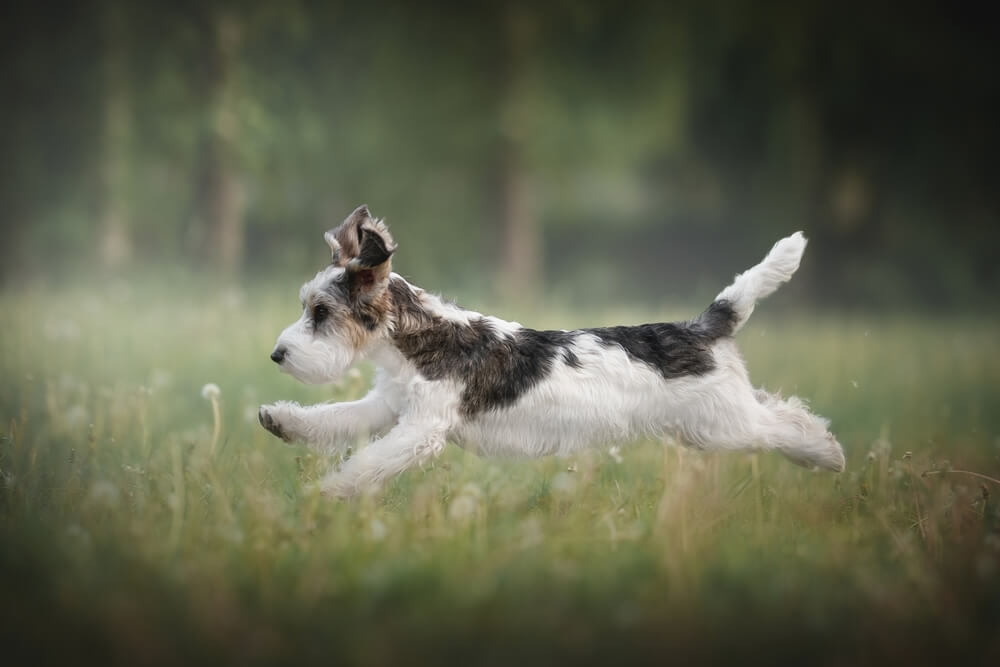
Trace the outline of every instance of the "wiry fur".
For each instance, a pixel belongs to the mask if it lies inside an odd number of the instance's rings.
[[[672,435],[686,445],[706,450],[777,450],[797,464],[839,471],[845,466],[842,450],[823,419],[810,413],[799,398],[784,399],[752,387],[732,336],[746,321],[757,300],[773,292],[795,272],[807,242],[800,232],[779,241],[761,263],[736,277],[701,316],[688,322],[561,331],[539,331],[461,308],[424,291],[391,272],[391,256],[396,247],[384,223],[372,219],[366,207],[360,207],[337,229],[325,234],[333,255],[331,265],[302,287],[303,315],[280,335],[272,358],[293,376],[307,383],[332,382],[359,359],[371,359],[378,367],[373,389],[359,401],[305,407],[285,402],[260,407],[260,419],[265,428],[287,441],[302,441],[325,453],[338,452],[360,435],[376,437],[321,482],[323,491],[343,498],[368,489],[440,452],[447,439],[486,455],[509,456],[567,455],[595,445],[609,445],[643,436]]]

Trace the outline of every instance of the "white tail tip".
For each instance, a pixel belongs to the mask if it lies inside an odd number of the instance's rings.
[[[778,241],[760,263],[736,277],[733,283],[726,288],[717,296],[715,300],[728,300],[736,313],[736,323],[734,331],[738,330],[750,315],[757,301],[771,294],[782,284],[788,281],[798,268],[807,243],[806,237],[799,231]]]

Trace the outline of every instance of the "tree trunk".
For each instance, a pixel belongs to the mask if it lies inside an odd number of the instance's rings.
[[[130,260],[132,252],[128,205],[128,157],[131,128],[131,109],[128,80],[126,38],[126,30],[120,7],[109,1],[104,6],[103,26],[105,46],[103,68],[104,85],[103,124],[103,142],[100,168],[101,188],[99,247],[102,264],[106,270],[118,269]]]
[[[499,147],[498,182],[499,207],[500,255],[498,282],[500,295],[506,300],[526,305],[534,304],[540,288],[542,244],[532,180],[524,152],[532,120],[530,80],[531,47],[536,33],[535,20],[525,8],[515,4],[505,6],[502,25],[504,49],[500,107],[501,138]]]
[[[221,13],[214,17],[213,33],[214,46],[209,84],[209,98],[211,102],[211,123],[206,156],[204,215],[207,223],[211,258],[222,273],[231,274],[238,270],[243,258],[245,243],[245,200],[243,184],[236,167],[236,152],[239,130],[236,110],[237,92],[234,72],[240,35],[240,25],[234,16]]]

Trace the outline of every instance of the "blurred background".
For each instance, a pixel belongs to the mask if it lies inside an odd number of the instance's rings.
[[[584,0],[467,2],[124,0],[66,3],[14,0],[0,8],[0,428],[0,647],[26,664],[286,664],[505,664],[746,663],[860,665],[1000,664],[1000,261],[1000,86],[997,23],[971,3],[764,2]],[[393,267],[407,278],[471,307],[539,327],[591,326],[690,317],[785,235],[802,228],[812,241],[800,271],[738,338],[753,383],[801,397],[828,419],[848,458],[843,475],[813,475],[772,455],[704,455],[649,440],[624,449],[531,461],[484,460],[450,445],[440,458],[393,480],[382,493],[351,503],[327,502],[310,489],[337,459],[277,441],[256,422],[260,404],[355,399],[367,391],[373,370],[364,364],[330,387],[302,386],[268,361],[276,334],[298,315],[297,287],[330,259],[322,235],[362,202],[387,220],[399,245]]]
[[[980,309],[998,290],[1000,91],[995,23],[966,3],[898,7],[877,1],[828,3],[598,2],[589,0],[450,4],[316,1],[107,1],[84,3],[8,2],[0,26],[0,278],[6,286],[180,268],[239,281],[253,276],[310,275],[327,257],[320,235],[362,202],[387,219],[400,245],[395,268],[429,289],[508,301],[542,298],[594,305],[711,298],[730,275],[756,262],[777,238],[802,227],[814,242],[789,299],[864,308]]]

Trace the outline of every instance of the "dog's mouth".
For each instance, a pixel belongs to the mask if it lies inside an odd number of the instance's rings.
[[[287,374],[304,384],[316,386],[333,384],[341,377],[342,373],[335,373],[331,371],[334,369],[324,369],[308,368],[296,365],[292,359],[287,359],[279,365],[279,370],[283,373]]]

